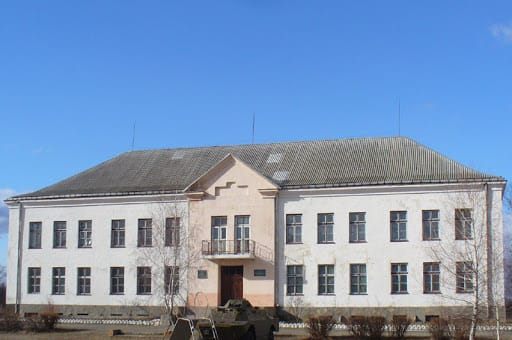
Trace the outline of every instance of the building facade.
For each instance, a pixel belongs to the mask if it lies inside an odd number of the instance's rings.
[[[61,182],[35,192],[10,198],[6,202],[10,209],[7,303],[21,313],[29,314],[45,308],[51,302],[62,314],[77,317],[133,317],[159,314],[172,296],[172,306],[185,306],[189,312],[198,312],[225,303],[228,299],[244,297],[256,306],[281,307],[296,315],[307,311],[327,312],[346,317],[374,313],[387,316],[404,314],[422,319],[452,311],[466,310],[476,303],[486,316],[504,305],[502,196],[505,184],[504,178],[480,173],[406,138],[371,138],[142,151],[128,152]]]

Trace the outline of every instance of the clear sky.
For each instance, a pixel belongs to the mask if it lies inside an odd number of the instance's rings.
[[[17,1],[0,1],[0,198],[41,188],[77,173],[132,148],[133,127],[135,123],[135,149],[142,149],[251,143],[252,118],[255,113],[255,143],[282,141],[401,135],[408,136],[444,154],[480,171],[512,178],[512,1],[332,1],[268,0],[196,1]],[[6,262],[7,209],[0,205],[0,264]],[[397,121],[400,101],[400,129]]]

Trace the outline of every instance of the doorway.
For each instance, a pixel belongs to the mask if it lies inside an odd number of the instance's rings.
[[[221,266],[221,299],[220,304],[223,305],[230,299],[243,299],[243,266]]]

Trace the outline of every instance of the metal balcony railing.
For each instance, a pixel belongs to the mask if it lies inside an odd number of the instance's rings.
[[[202,252],[203,256],[212,256],[221,257],[224,255],[231,257],[238,255],[241,257],[254,257],[255,253],[255,241],[251,240],[202,240]]]

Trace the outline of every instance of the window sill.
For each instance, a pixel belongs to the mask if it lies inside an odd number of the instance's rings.
[[[392,295],[407,295],[410,293],[406,292],[391,292]]]
[[[126,248],[126,246],[124,245],[114,246],[116,245],[111,245],[111,248]]]
[[[148,296],[153,294],[150,293],[137,293],[137,295],[142,296]]]
[[[439,291],[435,291],[429,292],[424,291],[423,294],[430,295],[438,295],[443,294]]]
[[[474,291],[456,291],[457,294],[470,294],[474,293]]]
[[[350,244],[354,244],[369,243],[365,240],[360,240],[362,241],[349,241]]]
[[[317,242],[317,244],[336,244],[336,242],[332,241],[329,241],[325,242]]]
[[[110,295],[124,296],[123,295],[125,294],[123,293],[110,293]]]
[[[37,249],[42,249],[42,247],[29,247],[28,249],[30,250]]]
[[[27,294],[33,295],[37,295],[41,293],[39,292],[28,292]]]
[[[286,245],[298,245],[303,244],[303,242],[286,242]]]
[[[398,243],[403,242],[410,242],[406,239],[404,240],[390,240],[390,242]]]
[[[93,247],[91,246],[79,246],[78,249],[90,249]]]
[[[54,246],[53,249],[65,249],[68,248],[64,246],[62,247],[58,247]]]
[[[433,238],[429,239],[423,239],[423,241],[441,241],[441,239],[439,238]]]
[[[355,296],[366,296],[369,294],[367,293],[351,293],[348,295]]]
[[[77,294],[77,296],[92,296],[92,294],[88,293],[84,293],[80,294]]]
[[[151,248],[154,246],[150,245],[139,245],[136,247],[141,248]]]
[[[319,293],[318,296],[334,296],[337,294],[333,293]]]
[[[286,296],[292,296],[290,297],[297,296],[304,296],[304,295],[302,292],[301,294],[297,293],[298,294],[286,294]]]

